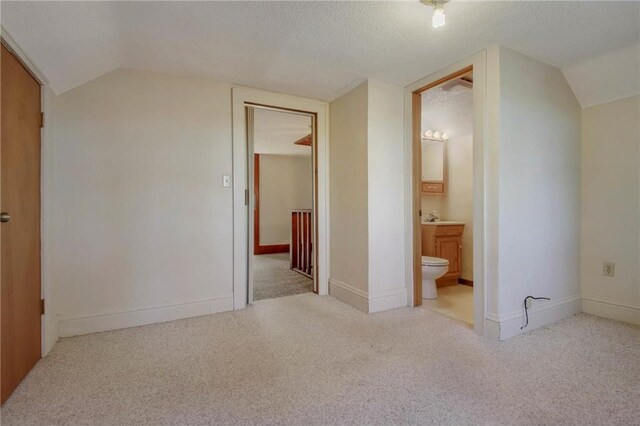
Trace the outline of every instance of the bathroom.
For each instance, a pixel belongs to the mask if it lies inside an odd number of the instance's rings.
[[[423,264],[423,308],[452,317],[472,326],[473,322],[473,92],[473,73],[469,71],[421,93],[421,153],[422,166],[421,199],[422,219],[421,232]],[[427,284],[425,279],[434,274],[438,277],[435,281],[435,286]]]

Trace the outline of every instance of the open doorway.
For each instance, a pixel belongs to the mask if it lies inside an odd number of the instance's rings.
[[[424,308],[454,318],[473,327],[474,321],[474,242],[474,191],[474,131],[473,68],[468,67],[437,81],[415,92],[414,131],[419,142],[416,146],[419,157],[419,166],[416,171],[419,176],[419,203],[420,209],[419,244],[416,248],[420,259],[420,285],[415,287],[416,304],[422,303]]]
[[[316,257],[314,250],[314,242],[316,238],[314,206],[315,188],[314,168],[315,154],[314,114],[253,105],[247,105],[247,141],[249,157],[250,201],[250,225],[248,303],[256,301],[317,291],[314,284]]]
[[[328,166],[327,123],[328,103],[311,99],[240,87],[233,87],[232,92],[233,185],[233,288],[234,310],[244,309],[252,301],[253,279],[251,275],[253,256],[253,196],[249,196],[253,191],[253,147],[249,145],[248,124],[253,122],[247,116],[258,107],[310,116],[313,120],[312,143],[313,173],[312,252],[314,292],[320,295],[328,295]]]

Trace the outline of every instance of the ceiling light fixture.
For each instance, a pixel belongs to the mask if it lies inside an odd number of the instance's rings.
[[[420,0],[423,4],[434,7],[434,10],[432,20],[432,24],[433,28],[439,28],[444,26],[446,22],[444,8],[444,4],[448,2],[448,0]]]

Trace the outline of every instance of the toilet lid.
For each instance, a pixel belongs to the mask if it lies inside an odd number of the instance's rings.
[[[449,263],[450,262],[446,259],[428,256],[422,256],[422,265],[433,266],[441,266],[448,265]]]

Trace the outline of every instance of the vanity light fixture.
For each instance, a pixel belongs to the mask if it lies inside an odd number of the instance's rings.
[[[429,129],[429,130],[424,131],[422,140],[438,141],[442,142],[447,140],[450,138],[450,134],[447,132],[437,130],[433,130]]]
[[[432,26],[436,29],[444,26],[446,22],[444,8],[444,4],[448,2],[448,0],[419,0],[425,5],[433,7],[434,10],[432,18]]]

